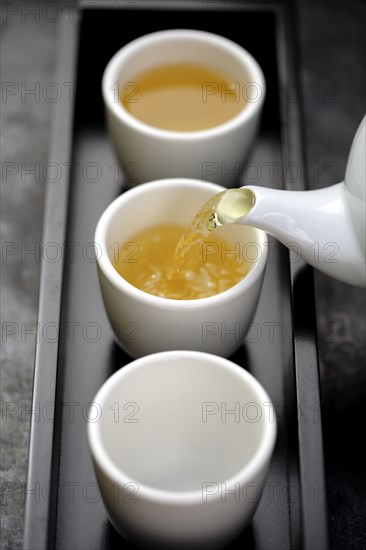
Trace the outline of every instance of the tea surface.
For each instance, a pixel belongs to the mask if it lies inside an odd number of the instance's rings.
[[[213,127],[226,122],[240,112],[247,103],[243,96],[240,83],[228,74],[222,73],[200,65],[182,63],[156,67],[137,75],[131,82],[125,84],[119,99],[130,113],[143,122],[152,126],[171,131],[197,131]]]
[[[119,274],[130,283],[141,290],[162,297],[176,299],[198,299],[214,295],[223,292],[236,284],[249,272],[249,266],[240,255],[239,248],[235,243],[230,243],[217,234],[208,236],[205,231],[193,234],[189,231],[184,232],[184,228],[174,225],[159,225],[147,228],[132,236],[120,249],[114,265]],[[176,246],[180,240],[180,247]]]

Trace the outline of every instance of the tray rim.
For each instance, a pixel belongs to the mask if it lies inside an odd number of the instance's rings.
[[[301,489],[300,494],[301,547],[305,550],[324,549],[328,548],[327,509],[320,399],[319,365],[318,360],[314,279],[312,268],[301,263],[289,261],[289,270],[292,312],[294,321],[293,335],[294,390],[298,404],[310,397],[319,401],[319,414],[317,422],[296,422],[297,436],[297,457]],[[31,419],[28,461],[27,487],[33,487],[42,480],[41,487],[51,486],[51,499],[41,499],[34,507],[31,490],[26,492],[23,538],[23,550],[46,550],[54,547],[54,531],[56,523],[56,511],[57,493],[59,414],[56,407],[54,422],[37,422],[33,414]],[[281,139],[281,154],[284,162],[288,159],[297,159],[304,166],[303,116],[298,73],[294,60],[299,58],[297,36],[293,29],[298,27],[294,4],[285,0],[275,0],[268,2],[250,0],[242,5],[242,11],[277,13],[276,45],[278,49],[278,63],[282,81],[295,83],[299,101],[295,102],[280,100],[281,120],[281,132],[288,133],[286,140]],[[61,46],[58,53],[55,74],[56,81],[75,82],[77,67],[77,53],[80,25],[84,13],[93,10],[109,10],[118,8],[115,2],[107,0],[100,4],[92,4],[82,0],[77,4],[71,33],[69,20],[63,14],[59,23],[57,44]],[[70,167],[66,166],[58,185],[47,185],[46,190],[42,242],[52,242],[65,243],[68,220],[68,200],[70,176]],[[57,403],[59,338],[56,342],[47,342],[41,339],[36,346],[34,369],[32,404],[46,402]],[[54,322],[60,325],[63,291],[64,260],[54,263],[46,262],[43,258],[41,267],[38,318],[39,323]],[[73,148],[74,104],[61,101],[57,104],[52,120],[48,160],[56,163],[61,151],[66,159],[71,157]],[[137,9],[166,10],[187,10],[202,9],[202,3],[197,0],[141,0],[133,6]],[[311,486],[315,472],[318,489],[318,500],[316,510],[313,505],[311,493],[303,488]],[[309,308],[305,319],[294,315],[305,296]],[[225,9],[238,8],[238,1],[225,1]],[[220,10],[220,1],[210,1],[210,11]],[[300,177],[297,189],[306,189],[305,178]],[[285,188],[293,188],[290,183],[285,181]],[[292,52],[285,44],[293,44]],[[287,150],[283,148],[283,140],[288,146]]]
[[[321,413],[321,398],[315,297],[314,274],[313,269],[303,261],[291,261],[294,257],[294,252],[289,252],[289,264],[292,314],[293,324],[293,355],[295,387],[297,403],[307,402],[309,397],[319,404],[317,420],[312,421],[297,422],[298,434],[298,463],[300,483],[302,489],[300,494],[302,547],[304,550],[327,549],[329,545],[327,510],[327,500]],[[279,19],[279,24],[284,23],[285,28],[276,35],[279,41],[286,36],[289,43],[293,45],[292,52],[288,48],[279,55],[279,68],[290,75],[287,82],[295,84],[298,101],[285,101],[283,96],[279,106],[283,109],[282,118],[286,121],[291,120],[292,124],[285,124],[286,131],[290,131],[287,141],[289,150],[280,150],[284,164],[295,157],[302,167],[306,167],[304,145],[305,141],[303,104],[302,100],[299,71],[295,68],[301,65],[299,37],[294,30],[299,28],[298,15],[294,3],[290,2],[291,10],[283,10],[284,20]],[[292,190],[307,190],[305,171],[303,169],[296,188],[288,181],[284,181],[285,188]],[[301,303],[306,305],[306,315],[297,315]],[[318,491],[316,496],[304,488],[316,487]],[[315,511],[314,503],[317,497],[317,507]],[[289,62],[284,63],[286,56]],[[295,63],[296,58],[299,63]]]
[[[54,475],[54,467],[56,432],[55,427],[55,415],[53,421],[37,421],[32,414],[30,426],[27,481],[27,487],[53,488],[56,482]],[[46,184],[43,221],[42,243],[55,242],[63,246],[66,238],[69,182],[72,166],[65,164],[57,185]],[[56,405],[56,393],[59,338],[53,342],[41,339],[36,344],[33,380],[32,405],[40,403],[52,403]],[[41,327],[50,322],[60,327],[63,282],[64,258],[54,263],[42,258],[40,272],[38,322]],[[30,493],[27,489],[25,503],[23,530],[23,548],[31,550],[53,548],[49,544],[50,527],[54,521],[50,504],[51,500],[42,496],[35,507]],[[48,161],[59,165],[59,157],[70,158],[72,149],[72,140],[68,137],[72,134],[74,109],[73,102],[61,96],[60,101],[55,104],[55,110],[51,119]],[[77,48],[78,30],[81,14],[77,13],[73,21],[74,33],[69,32],[70,23],[63,13],[59,23],[57,41],[59,47],[54,74],[56,82],[75,82],[76,60],[73,55]]]

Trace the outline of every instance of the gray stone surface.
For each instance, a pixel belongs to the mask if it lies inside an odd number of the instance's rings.
[[[42,170],[47,160],[48,135],[49,123],[53,104],[43,98],[42,90],[51,80],[54,63],[54,46],[55,26],[42,17],[38,20],[22,11],[21,3],[2,3],[1,49],[1,69],[2,87],[1,110],[1,219],[2,257],[1,298],[2,344],[1,359],[1,396],[2,406],[1,429],[1,502],[2,510],[1,541],[0,545],[3,550],[21,548],[24,498],[28,449],[28,441],[35,341],[34,333],[26,332],[34,330],[37,316],[40,259],[39,253],[31,254],[30,250],[37,250],[41,242],[44,189]],[[36,174],[26,173],[36,168]],[[33,89],[36,94],[26,94]],[[5,11],[5,4],[10,8]],[[12,7],[17,13],[12,14]]]
[[[2,330],[1,381],[2,416],[1,421],[1,499],[2,513],[1,546],[4,550],[21,548],[23,512],[28,448],[29,410],[31,400],[35,337],[30,331],[36,326],[40,253],[29,253],[40,246],[44,195],[44,179],[42,171],[47,160],[49,122],[55,105],[47,99],[47,84],[52,81],[57,23],[52,23],[52,7],[42,14],[42,2],[3,2],[2,7],[1,58],[2,81],[9,93],[1,102],[2,131],[1,138],[1,232],[8,254],[2,263],[1,294]],[[366,495],[364,466],[366,458],[360,447],[360,436],[364,431],[366,392],[365,347],[365,292],[316,274],[316,285],[327,480],[328,484],[331,545],[334,549],[362,548],[366,539],[365,527]],[[305,110],[305,132],[307,147],[307,167],[311,187],[321,187],[343,179],[347,157],[353,134],[365,110],[365,6],[363,1],[319,1],[299,3],[301,71]],[[32,15],[24,6],[38,6],[39,14]],[[35,88],[36,94],[25,94]],[[36,174],[26,172],[36,168]]]

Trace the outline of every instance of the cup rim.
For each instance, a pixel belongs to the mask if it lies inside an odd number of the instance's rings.
[[[168,178],[145,183],[124,192],[108,205],[100,217],[95,230],[94,242],[97,264],[106,278],[117,290],[125,293],[133,299],[141,303],[155,305],[164,310],[197,309],[214,305],[231,300],[251,288],[264,271],[267,262],[268,250],[268,241],[267,234],[263,231],[253,227],[258,237],[261,254],[259,259],[253,263],[248,273],[237,283],[223,292],[202,298],[181,300],[157,296],[146,292],[136,287],[123,278],[117,271],[110,260],[107,249],[106,234],[110,223],[116,212],[128,202],[130,198],[134,198],[144,194],[145,190],[151,190],[155,188],[160,191],[165,188],[171,190],[174,185],[184,186],[194,189],[200,188],[211,189],[214,194],[227,189],[217,184],[186,178]]]
[[[272,401],[264,388],[256,378],[246,370],[228,359],[206,352],[186,350],[170,350],[147,355],[137,359],[126,365],[110,376],[99,389],[92,402],[98,404],[102,410],[110,391],[126,377],[135,371],[142,368],[154,368],[154,364],[163,360],[174,360],[174,358],[184,358],[188,360],[208,360],[225,370],[229,371],[237,377],[239,383],[243,383],[250,386],[251,391],[257,395],[258,402],[272,404]],[[157,501],[162,503],[181,504],[189,504],[201,502],[202,498],[202,489],[183,491],[160,489],[150,486],[140,481],[133,479],[114,463],[104,448],[100,423],[88,420],[87,430],[89,446],[93,459],[102,470],[116,482],[124,486],[129,483],[136,483],[144,500]],[[266,418],[260,442],[255,452],[248,462],[235,474],[224,481],[228,484],[234,484],[241,481],[248,482],[263,468],[272,455],[276,440],[277,432],[277,420],[273,406],[273,419]],[[212,500],[221,499],[220,495],[213,495]]]
[[[188,29],[169,29],[143,35],[129,42],[114,54],[107,64],[102,77],[102,93],[105,105],[110,109],[117,118],[137,131],[155,138],[186,141],[192,141],[204,139],[210,139],[222,134],[233,131],[253,117],[263,105],[266,90],[265,79],[262,69],[254,57],[244,48],[232,40],[218,34],[200,30]],[[219,45],[243,64],[254,83],[258,84],[262,93],[258,101],[248,102],[240,112],[230,119],[221,124],[201,130],[183,132],[168,130],[153,126],[143,122],[128,112],[119,101],[115,102],[110,91],[109,86],[117,80],[116,74],[121,63],[134,53],[144,49],[155,42],[169,41],[178,38],[192,38],[213,45]]]

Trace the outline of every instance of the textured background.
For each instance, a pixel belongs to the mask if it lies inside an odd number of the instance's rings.
[[[41,169],[47,161],[49,126],[55,104],[47,99],[47,86],[52,81],[56,53],[57,19],[56,2],[1,2],[1,58],[2,90],[13,93],[1,98],[2,131],[1,136],[1,221],[2,241],[12,244],[14,254],[2,261],[1,296],[2,333],[1,378],[2,383],[1,454],[1,546],[4,550],[21,548],[23,512],[28,446],[28,437],[35,342],[34,329],[37,318],[39,267],[45,179]],[[331,547],[339,550],[364,548],[366,537],[366,495],[365,452],[360,449],[360,434],[364,434],[366,393],[365,344],[365,291],[340,283],[316,273],[316,291],[327,485],[328,492]],[[305,113],[305,129],[308,179],[311,187],[323,187],[342,180],[353,135],[365,111],[366,84],[365,3],[361,1],[318,1],[298,2],[299,11],[300,71]],[[70,3],[58,1],[60,9],[69,9]],[[26,173],[25,169],[35,168],[35,173]],[[35,94],[24,94],[31,89],[35,89]]]

